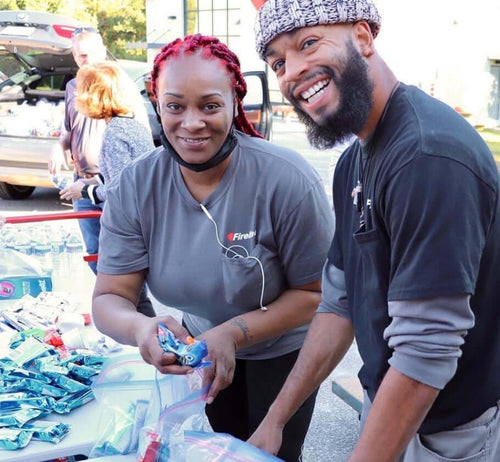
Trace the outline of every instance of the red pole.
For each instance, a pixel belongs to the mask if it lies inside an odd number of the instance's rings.
[[[68,219],[93,218],[99,218],[102,212],[98,211],[84,211],[82,212],[71,212],[48,214],[32,215],[22,216],[6,217],[6,223],[16,224],[23,223],[27,223]]]

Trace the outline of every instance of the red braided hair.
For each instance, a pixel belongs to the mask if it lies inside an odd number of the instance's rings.
[[[193,35],[188,35],[183,39],[178,38],[163,47],[155,59],[151,75],[151,87],[154,97],[157,98],[157,81],[163,63],[170,59],[174,59],[183,55],[191,55],[199,52],[204,59],[218,59],[223,62],[227,70],[232,77],[232,84],[235,91],[237,102],[238,114],[235,118],[234,122],[236,129],[251,136],[263,138],[248,120],[244,111],[242,101],[247,92],[247,86],[240,69],[240,63],[238,57],[224,44],[214,37],[210,36],[204,36],[200,34]]]

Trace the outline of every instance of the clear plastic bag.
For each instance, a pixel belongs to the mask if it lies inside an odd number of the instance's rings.
[[[191,431],[184,432],[184,445],[176,447],[172,453],[172,460],[179,462],[211,462],[215,460],[218,462],[278,462],[282,460],[228,434],[222,433]]]
[[[122,354],[107,360],[103,365],[101,372],[92,385],[92,390],[101,410],[97,432],[98,437],[90,453],[89,458],[133,453],[137,450],[139,430],[143,426],[155,380],[155,368],[144,361],[139,354]]]
[[[153,462],[158,461],[165,462],[172,461],[179,462],[177,458],[172,456],[175,447],[184,445],[184,432],[188,430],[204,430],[205,418],[204,412],[209,385],[201,388],[201,371],[195,371],[192,375],[158,375],[145,423],[140,435],[137,461],[144,462]],[[183,452],[181,447],[177,452]]]

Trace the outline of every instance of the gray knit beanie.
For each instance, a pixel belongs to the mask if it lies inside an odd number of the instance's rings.
[[[280,34],[304,27],[329,24],[352,23],[363,20],[369,24],[373,37],[376,37],[380,29],[381,19],[373,0],[267,0],[258,12],[255,26],[256,44],[256,49],[261,58],[264,58],[265,49],[269,43]]]

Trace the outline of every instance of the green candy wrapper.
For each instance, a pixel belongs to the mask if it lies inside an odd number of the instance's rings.
[[[10,339],[9,346],[11,349],[15,349],[29,337],[34,337],[42,341],[44,336],[44,330],[37,328],[29,329],[15,333]]]
[[[37,338],[30,336],[16,348],[9,351],[8,359],[9,358],[19,366],[22,366],[30,362],[39,357],[49,354],[49,350],[53,350],[53,348],[36,339]]]

